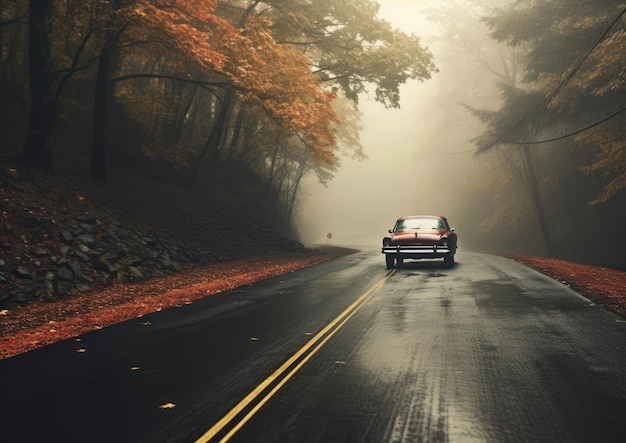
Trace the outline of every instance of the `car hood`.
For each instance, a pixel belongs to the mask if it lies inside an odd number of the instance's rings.
[[[446,236],[447,232],[446,230],[440,230],[436,229],[428,230],[423,229],[417,230],[396,231],[390,234],[391,244],[401,245],[406,244],[434,244],[439,242],[441,238]]]

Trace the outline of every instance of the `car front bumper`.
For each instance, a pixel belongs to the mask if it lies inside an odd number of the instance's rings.
[[[381,252],[385,254],[391,254],[396,256],[396,258],[409,258],[413,259],[430,258],[442,258],[448,256],[453,255],[453,252],[449,246],[437,245],[388,245],[383,247]]]

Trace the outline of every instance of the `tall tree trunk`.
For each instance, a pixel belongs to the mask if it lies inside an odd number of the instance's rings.
[[[308,163],[309,156],[308,154],[301,160],[300,167],[296,175],[289,194],[288,195],[286,205],[286,223],[288,226],[291,221],[293,214],[293,210],[295,206],[297,199],[297,195],[301,181],[306,171],[306,167]]]
[[[522,155],[526,171],[529,189],[533,205],[543,237],[546,251],[551,257],[554,252],[552,236],[539,188],[533,161],[529,145],[525,145],[521,147]]]
[[[52,0],[30,0],[30,6],[29,39],[28,48],[31,106],[27,137],[18,158],[20,162],[28,166],[33,167],[45,172],[52,172],[53,168],[52,159],[51,142],[50,142],[56,111],[54,96],[52,92],[53,80],[50,70],[51,54],[50,30],[51,24],[51,6]]]
[[[274,142],[274,148],[272,152],[272,154],[270,166],[270,170],[268,176],[268,180],[267,184],[270,188],[274,179],[274,176],[279,147],[279,143],[277,139]]]
[[[242,137],[241,137],[244,121],[244,110],[243,103],[240,102],[236,112],[236,116],[234,119],[233,129],[227,156],[228,159],[235,157]]]
[[[112,95],[109,90],[108,85],[109,73],[111,69],[111,65],[117,39],[122,31],[120,30],[117,35],[110,31],[106,31],[104,38],[104,45],[99,59],[97,72],[94,102],[93,129],[92,154],[90,174],[93,179],[102,183],[106,183],[107,165],[107,156],[106,107],[107,99]],[[121,6],[121,0],[116,0],[113,5],[113,11],[118,10]]]
[[[102,183],[106,183],[106,159],[107,155],[106,144],[106,101],[108,93],[108,88],[107,84],[110,61],[113,50],[113,46],[107,41],[101,54],[98,66],[95,91],[94,104],[92,153],[90,174],[92,178]]]
[[[162,123],[163,128],[161,136],[161,143],[165,146],[170,146],[178,144],[181,140],[182,128],[187,116],[195,95],[200,86],[194,85],[190,86],[183,82],[168,82],[168,94],[179,99],[177,103],[170,102],[169,105],[173,114],[173,118],[165,118]]]
[[[226,118],[230,109],[233,92],[231,88],[228,88],[224,97],[221,108],[212,129],[209,137],[203,147],[200,155],[194,166],[193,171],[191,176],[194,183],[197,183],[200,167],[207,154],[212,151],[217,153],[218,146],[223,134]]]

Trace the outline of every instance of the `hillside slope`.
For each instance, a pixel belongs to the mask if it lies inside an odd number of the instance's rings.
[[[175,274],[187,268],[254,255],[264,255],[283,252],[306,253],[306,247],[282,233],[250,206],[245,206],[233,197],[224,198],[203,194],[197,190],[168,185],[130,175],[114,177],[106,186],[62,175],[46,175],[10,164],[5,161],[0,168],[0,309],[14,303],[23,303],[38,300],[52,300],[109,286],[115,282],[128,283]]]

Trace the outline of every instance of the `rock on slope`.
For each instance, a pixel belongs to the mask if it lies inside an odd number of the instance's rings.
[[[186,268],[256,254],[278,251],[305,251],[304,246],[288,238],[268,223],[239,207],[195,197],[180,189],[152,182],[128,181],[105,186],[44,174],[4,164],[0,169],[0,308],[14,302],[22,303],[34,300],[53,300],[69,294],[85,292],[108,285],[115,281],[130,282],[174,274]]]

